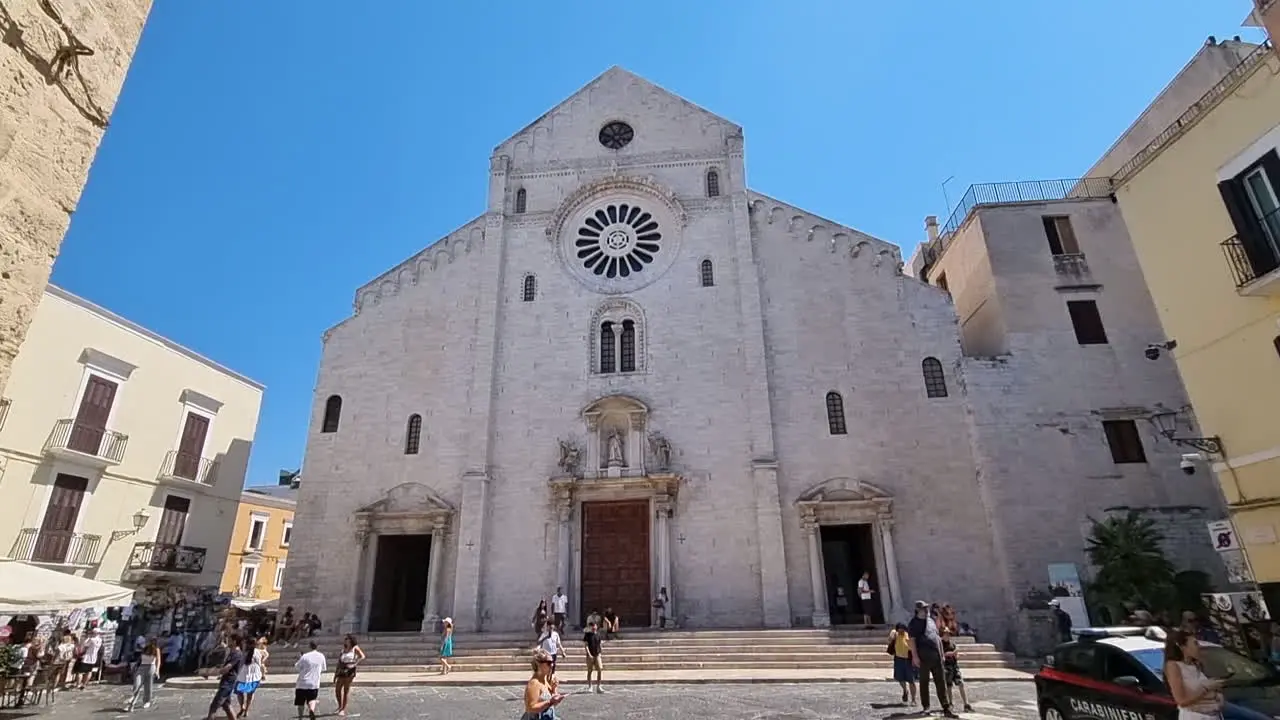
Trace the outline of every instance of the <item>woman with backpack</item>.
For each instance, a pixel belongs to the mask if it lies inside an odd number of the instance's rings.
[[[911,659],[907,626],[902,623],[897,623],[891,632],[888,640],[887,653],[893,656],[893,679],[898,682],[902,690],[902,704],[917,705],[917,672]]]

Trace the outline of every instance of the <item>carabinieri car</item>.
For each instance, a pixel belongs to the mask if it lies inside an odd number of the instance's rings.
[[[1034,677],[1042,720],[1177,720],[1178,709],[1162,677],[1164,654],[1163,632],[1156,627],[1084,628],[1077,633],[1078,640],[1059,645]],[[1217,678],[1230,677],[1223,690],[1225,702],[1224,720],[1270,720],[1280,717],[1280,672],[1215,644],[1201,643],[1201,658],[1206,675]]]

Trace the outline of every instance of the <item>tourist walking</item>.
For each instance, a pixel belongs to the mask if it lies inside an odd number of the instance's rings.
[[[102,640],[100,630],[95,627],[90,629],[78,652],[79,656],[75,666],[76,684],[77,689],[84,690],[98,664],[102,647]]]
[[[1178,707],[1178,720],[1213,720],[1221,717],[1224,702],[1222,691],[1224,680],[1207,678],[1200,661],[1199,641],[1191,634],[1181,629],[1174,629],[1167,634],[1164,653],[1164,678]]]
[[[929,693],[929,684],[931,676],[945,718],[957,717],[951,708],[942,667],[942,647],[935,620],[931,617],[929,604],[923,601],[917,601],[915,605],[915,615],[908,625],[908,636],[913,665],[919,671],[919,694],[922,711],[928,712],[930,704]]]
[[[556,720],[556,708],[565,697],[557,692],[558,685],[554,675],[555,658],[539,648],[534,652],[533,663],[533,677],[527,682],[524,698],[524,712],[521,720]]]
[[[659,628],[665,628],[667,620],[667,607],[669,603],[669,599],[666,587],[661,587],[657,595],[654,600],[653,605],[656,611]]]
[[[872,606],[872,599],[874,592],[871,585],[869,572],[864,572],[858,582],[858,587],[859,611],[862,616],[864,625],[867,629],[871,627],[871,621],[870,617]]]
[[[550,656],[552,660],[552,665],[551,669],[554,674],[560,656],[566,654],[562,644],[561,637],[552,621],[548,621],[545,626],[545,630],[538,644],[539,648]]]
[[[439,652],[439,658],[441,666],[440,674],[448,674],[452,669],[452,664],[450,660],[453,655],[453,636],[454,628],[451,618],[445,618],[443,621],[443,627],[440,647]]]
[[[559,632],[563,633],[567,614],[568,598],[564,593],[562,587],[557,587],[555,594],[551,597],[551,607],[554,621]]]
[[[349,634],[344,637],[342,650],[338,657],[338,664],[335,670],[334,683],[334,690],[337,703],[337,714],[341,717],[346,716],[349,703],[350,690],[356,676],[358,666],[366,657],[364,652],[358,645],[354,635]]]
[[[237,673],[235,692],[239,709],[237,717],[243,718],[249,715],[255,694],[265,676],[264,670],[265,660],[257,642],[250,636],[245,636],[242,641],[241,648],[244,659]]]
[[[592,685],[592,675],[594,670],[595,680],[594,693],[602,693],[602,646],[597,622],[590,622],[583,638],[586,656],[587,687],[590,692]]]
[[[838,585],[835,587],[834,604],[833,602],[834,610],[833,624],[842,625],[848,621],[849,602],[849,598],[843,586]]]
[[[532,616],[532,628],[536,639],[542,638],[541,637],[548,619],[548,614],[547,599],[541,598]]]
[[[239,646],[240,638],[233,633],[222,643],[210,653],[211,657],[221,654],[218,666],[206,669],[202,674],[206,677],[216,673],[218,677],[218,688],[210,704],[207,720],[214,720],[221,709],[228,720],[236,720],[236,716],[231,707],[231,700],[236,691],[237,679],[241,667],[244,663],[244,655]],[[226,650],[222,650],[224,642]]]
[[[910,644],[907,625],[898,622],[890,633],[888,650],[893,656],[893,679],[898,682],[902,691],[902,702],[914,706],[917,702],[917,673],[911,659]]]
[[[953,691],[958,692],[964,712],[974,712],[967,698],[967,694],[958,661],[958,654],[951,627],[946,627],[941,633],[943,656],[943,673],[948,693],[948,703],[954,706]]]
[[[162,653],[155,639],[151,638],[145,641],[139,654],[133,676],[133,689],[131,697],[126,706],[126,712],[133,712],[139,700],[142,699],[142,709],[150,708],[153,700],[154,684],[159,681],[159,675],[162,664]]]
[[[317,644],[312,640],[309,644],[310,650],[299,657],[294,666],[297,673],[295,688],[294,704],[297,709],[297,717],[302,719],[304,708],[306,709],[309,720],[316,720],[316,708],[322,676],[326,669],[326,661],[324,655],[317,650]]]

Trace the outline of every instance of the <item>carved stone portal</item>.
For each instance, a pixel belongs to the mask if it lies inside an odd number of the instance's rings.
[[[636,399],[621,395],[602,398],[584,409],[583,416],[588,434],[583,472],[583,477],[636,477],[645,475],[647,407]]]

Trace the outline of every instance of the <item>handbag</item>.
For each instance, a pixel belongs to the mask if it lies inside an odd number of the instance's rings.
[[[896,635],[888,641],[888,644],[886,650],[887,654],[892,655],[896,655],[896,643],[897,639]]]

